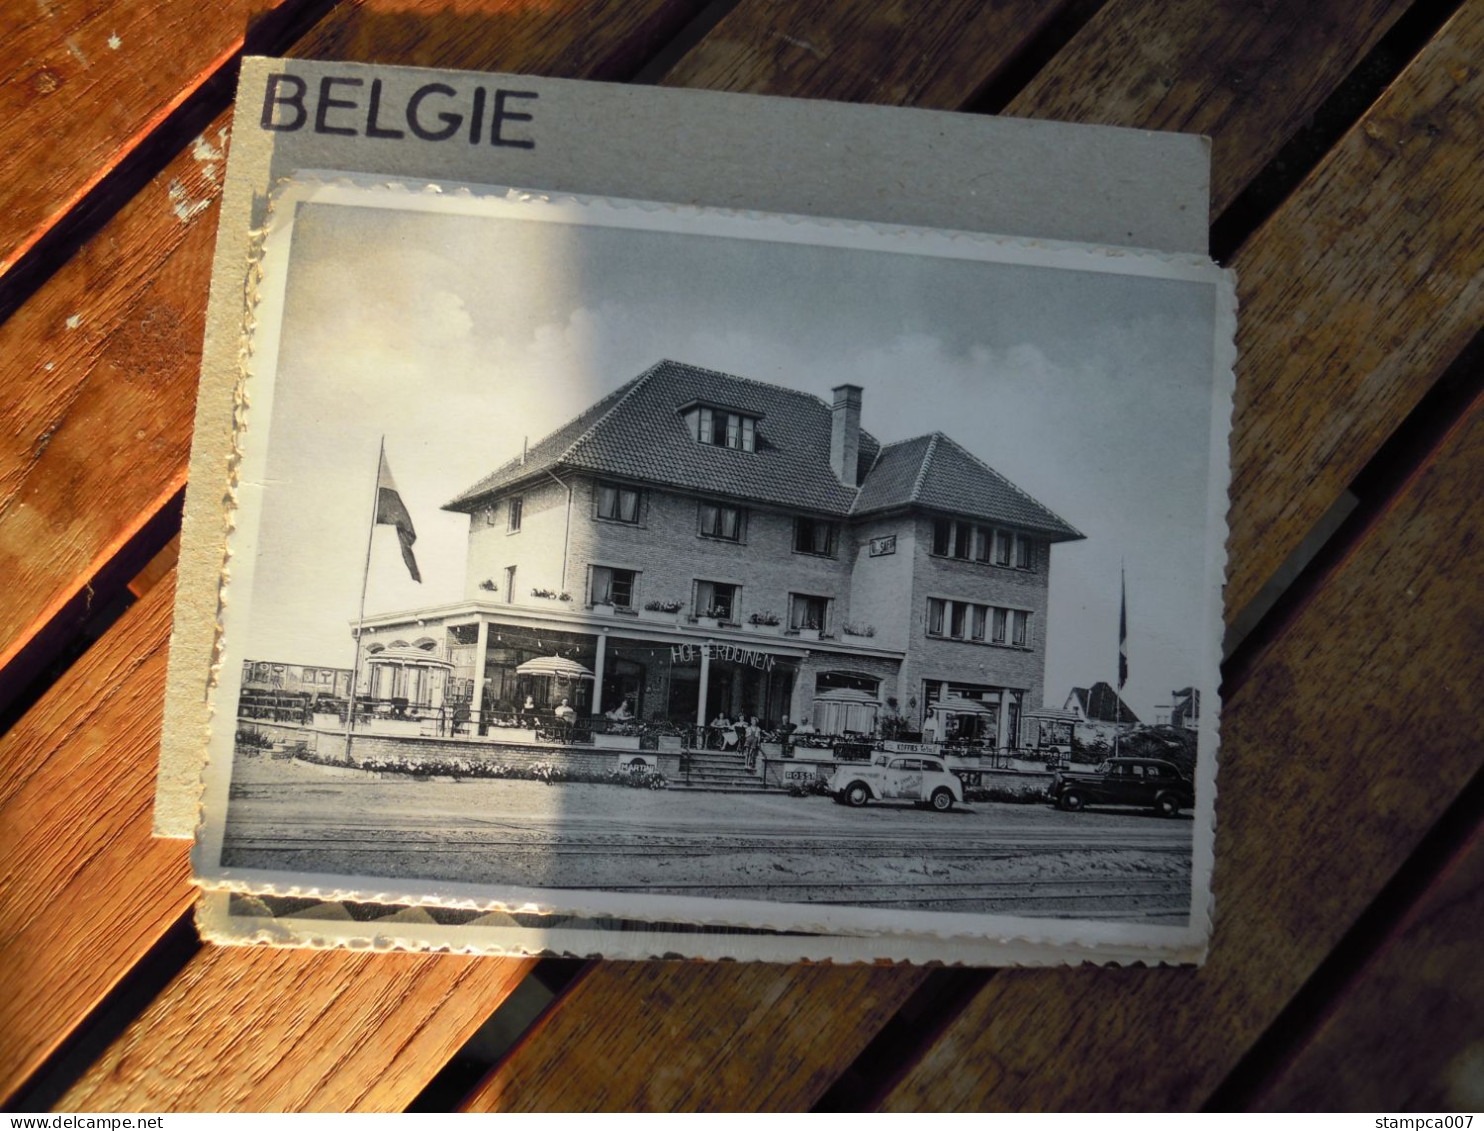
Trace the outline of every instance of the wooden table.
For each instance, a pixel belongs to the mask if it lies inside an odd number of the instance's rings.
[[[399,1109],[415,1102],[488,1110],[574,1108],[1428,1108],[1484,1105],[1480,674],[1484,415],[1479,402],[1484,1],[1321,0],[1280,6],[1233,0],[855,0],[790,5],[772,0],[230,0],[9,0],[0,24],[0,666],[7,732],[1,737],[0,1072],[10,1103],[78,1109]],[[1248,609],[1275,576],[1288,586],[1225,665],[1214,946],[1204,969],[949,970],[596,963],[583,966],[455,957],[200,948],[192,942],[185,844],[150,840],[150,805],[173,586],[169,545],[184,483],[234,60],[243,51],[640,81],[1204,132],[1214,138],[1213,249],[1242,278],[1228,620]],[[533,977],[567,983],[522,1040],[483,1063],[472,1039],[499,1006],[535,1001]]]

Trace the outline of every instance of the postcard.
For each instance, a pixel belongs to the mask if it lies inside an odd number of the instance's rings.
[[[725,944],[760,958],[784,935],[817,935],[809,955],[956,961],[1042,947],[1051,960],[1200,954],[1209,926],[1234,301],[1231,277],[1200,255],[916,225],[322,169],[277,178],[251,237],[226,488],[232,525],[220,572],[195,873],[205,888],[257,897],[402,904],[477,912],[738,929]]]

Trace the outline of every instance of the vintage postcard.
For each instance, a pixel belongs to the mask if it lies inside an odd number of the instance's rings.
[[[1234,305],[1230,278],[1202,257],[596,196],[302,171],[278,183],[255,245],[234,438],[233,525],[222,582],[205,790],[193,863],[204,886],[243,893],[854,936],[920,935],[915,961],[1007,943],[1172,955],[1199,953],[1208,931]]]

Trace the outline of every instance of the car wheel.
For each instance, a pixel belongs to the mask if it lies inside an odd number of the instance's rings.
[[[870,798],[869,788],[863,782],[856,782],[847,787],[845,795],[848,804],[853,807],[860,807],[865,805]]]
[[[1178,798],[1170,794],[1163,794],[1156,799],[1156,808],[1159,814],[1166,817],[1174,817],[1178,815],[1181,807]]]
[[[1059,801],[1060,807],[1066,811],[1074,812],[1082,809],[1084,804],[1084,799],[1082,795],[1075,791],[1066,791],[1062,795]]]
[[[953,803],[953,797],[951,791],[945,788],[939,788],[931,795],[931,804],[934,811],[945,812],[951,810]]]

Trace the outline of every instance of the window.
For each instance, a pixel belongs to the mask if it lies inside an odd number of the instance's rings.
[[[1007,636],[1007,628],[1008,610],[1001,608],[993,608],[993,629],[992,642],[1004,644]]]
[[[713,617],[723,620],[731,621],[736,619],[738,586],[732,584],[707,581],[696,581],[695,615]]]
[[[928,620],[927,631],[928,635],[943,636],[944,628],[946,602],[942,599],[930,598],[928,604]]]
[[[597,566],[591,568],[590,600],[591,604],[609,604],[622,608],[632,608],[637,576],[636,571]]]
[[[1007,566],[1011,565],[1012,537],[1008,532],[996,530],[994,533],[995,549],[994,564],[1002,566]]]
[[[1012,643],[1016,646],[1024,647],[1027,643],[1027,636],[1029,613],[1017,611],[1013,613],[1013,620]]]
[[[509,500],[508,530],[515,533],[521,529],[523,513],[523,497],[514,497]]]
[[[1032,569],[1032,544],[1030,539],[1017,535],[1015,539],[1016,547],[1016,567],[1020,569]]]
[[[956,639],[962,639],[965,635],[965,624],[968,605],[962,602],[951,602],[950,635]]]
[[[717,504],[702,502],[699,507],[700,525],[700,534],[705,537],[737,542],[742,539],[743,523],[743,512],[741,508]]]
[[[505,568],[505,599],[506,603],[514,603],[515,586],[517,567],[513,565]]]
[[[835,554],[836,526],[835,522],[799,516],[794,519],[794,552],[833,557]]]
[[[971,524],[955,521],[954,526],[953,557],[963,560],[969,560],[973,543],[974,529]]]
[[[934,519],[932,554],[939,556],[947,556],[950,551],[953,524],[950,520],[942,519]]]
[[[640,492],[636,489],[600,483],[597,490],[597,516],[602,519],[632,524],[637,524],[639,520]]]
[[[498,508],[497,504],[492,504],[483,510],[483,515],[484,521],[486,526],[495,526],[497,519],[497,512]]]
[[[988,562],[990,554],[990,545],[992,538],[992,532],[987,528],[980,526],[975,526],[973,534],[973,559],[978,562]]]
[[[828,628],[828,613],[829,599],[825,597],[796,594],[790,594],[790,616],[789,625],[791,629],[824,630]]]
[[[988,607],[983,605],[974,605],[971,638],[976,641],[981,641],[985,640]]]
[[[756,449],[756,418],[707,407],[701,407],[699,411],[699,441],[704,444],[751,452]]]

